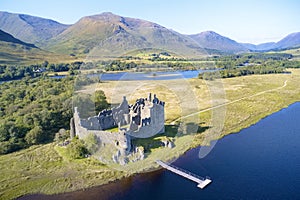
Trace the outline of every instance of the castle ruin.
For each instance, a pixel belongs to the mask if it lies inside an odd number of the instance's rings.
[[[81,119],[77,108],[74,109],[74,115],[70,122],[71,130],[71,135],[75,135],[79,137],[79,139],[83,139],[90,134],[96,135],[99,142],[100,148],[110,148],[114,149],[114,153],[111,156],[111,160],[117,163],[124,164],[128,161],[128,156],[134,152],[139,151],[132,145],[131,141],[136,138],[146,138],[165,132],[164,123],[165,120],[164,107],[165,102],[159,100],[154,93],[153,98],[150,92],[148,97],[137,99],[133,105],[129,105],[125,96],[119,106],[113,108],[108,110],[107,109],[103,110],[96,116],[90,117],[87,119]],[[139,157],[143,160],[143,155]]]

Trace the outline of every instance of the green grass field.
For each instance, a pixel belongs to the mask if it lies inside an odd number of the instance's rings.
[[[71,160],[64,156],[63,150],[53,144],[35,146],[30,148],[13,154],[5,155],[0,157],[1,172],[0,177],[1,184],[0,185],[0,199],[10,199],[29,193],[43,193],[47,194],[60,193],[67,191],[71,191],[106,183],[115,179],[123,177],[124,173],[108,168],[92,158],[77,160]]]
[[[39,193],[52,194],[73,191],[107,183],[136,173],[154,169],[158,167],[154,162],[157,158],[164,160],[172,160],[178,157],[192,147],[208,144],[210,139],[216,139],[232,133],[236,133],[242,129],[248,127],[263,118],[295,102],[300,101],[300,70],[293,69],[290,74],[257,75],[225,79],[220,82],[208,82],[198,79],[192,79],[186,80],[190,89],[196,98],[187,102],[193,102],[198,105],[198,109],[193,111],[193,105],[185,105],[182,101],[183,97],[189,97],[184,90],[180,90],[182,83],[177,80],[148,82],[129,82],[124,83],[112,82],[105,82],[88,86],[81,91],[89,93],[99,88],[104,91],[109,102],[116,103],[120,98],[114,94],[122,95],[129,93],[128,99],[131,104],[139,96],[144,96],[150,91],[156,91],[158,98],[166,102],[166,121],[168,125],[175,120],[188,114],[198,118],[198,133],[188,135],[174,134],[177,130],[176,126],[167,125],[167,136],[174,141],[176,147],[172,149],[156,146],[146,153],[146,160],[128,164],[125,168],[115,165],[107,166],[92,158],[74,160],[67,158],[64,147],[58,147],[54,143],[36,146],[10,154],[0,156],[0,199],[11,199],[26,194]],[[214,86],[222,83],[225,93],[225,99],[218,99],[214,102],[210,101]],[[155,137],[138,142],[144,143],[148,140],[156,140]],[[182,111],[181,107],[173,105],[183,105],[187,111]],[[215,118],[211,116],[217,116],[220,110],[221,116]],[[222,120],[218,121],[218,118],[224,118],[224,125]],[[223,117],[224,108],[227,114]],[[216,106],[224,102],[223,106]],[[215,92],[216,96],[220,94]]]

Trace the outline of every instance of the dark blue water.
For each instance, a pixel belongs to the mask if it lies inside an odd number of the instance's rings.
[[[152,180],[135,181],[129,189],[125,190],[111,199],[300,199],[300,103],[295,103],[288,108],[280,111],[262,120],[249,128],[242,130],[239,134],[230,135],[220,140],[210,154],[202,160],[198,159],[199,147],[188,152],[174,163],[174,165],[187,169],[199,175],[209,175],[213,181],[208,187],[203,190],[198,189],[195,183],[178,176],[168,171],[164,171],[158,176]]]
[[[80,191],[61,195],[47,196],[49,197],[39,195],[30,197],[29,199],[36,199],[40,198],[53,199],[113,199],[111,200],[124,199],[128,200],[137,199],[211,199],[300,199],[300,103],[296,103],[262,120],[256,124],[248,128],[243,130],[237,134],[233,134],[220,139],[208,156],[202,159],[198,158],[199,148],[192,149],[172,164],[188,170],[201,176],[210,176],[213,182],[202,190],[196,187],[197,184],[168,171],[164,170],[138,175],[107,185],[93,188],[85,191]]]

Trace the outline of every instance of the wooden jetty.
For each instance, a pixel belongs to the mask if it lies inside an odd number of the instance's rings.
[[[208,185],[208,184],[212,182],[213,181],[209,178],[208,177],[204,178],[194,174],[190,172],[179,168],[167,163],[160,160],[157,160],[156,163],[160,165],[162,167],[179,175],[195,182],[199,184],[196,186],[202,189]]]

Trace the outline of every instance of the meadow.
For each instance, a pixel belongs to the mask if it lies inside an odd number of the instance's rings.
[[[145,96],[149,92],[156,93],[158,98],[166,102],[166,137],[174,141],[175,147],[171,149],[163,147],[155,146],[146,153],[146,158],[140,162],[132,163],[124,167],[114,165],[106,166],[94,158],[72,159],[67,156],[64,147],[59,147],[54,143],[33,146],[27,149],[5,155],[0,155],[0,199],[12,199],[27,194],[41,193],[52,194],[78,190],[104,184],[145,171],[159,169],[154,161],[158,158],[162,160],[174,160],[191,148],[200,145],[209,145],[211,140],[218,139],[232,133],[237,133],[242,129],[250,126],[263,118],[300,100],[300,69],[287,69],[292,73],[286,74],[254,75],[209,81],[197,79],[158,81],[134,81],[118,82],[114,81],[97,83],[82,88],[79,92],[91,93],[97,90],[103,90],[109,102],[113,104],[120,102],[121,96],[126,95],[130,103],[134,102],[136,98]],[[145,141],[137,141],[141,144],[161,139],[159,135],[157,138],[150,138]],[[185,128],[191,125],[191,129]]]

